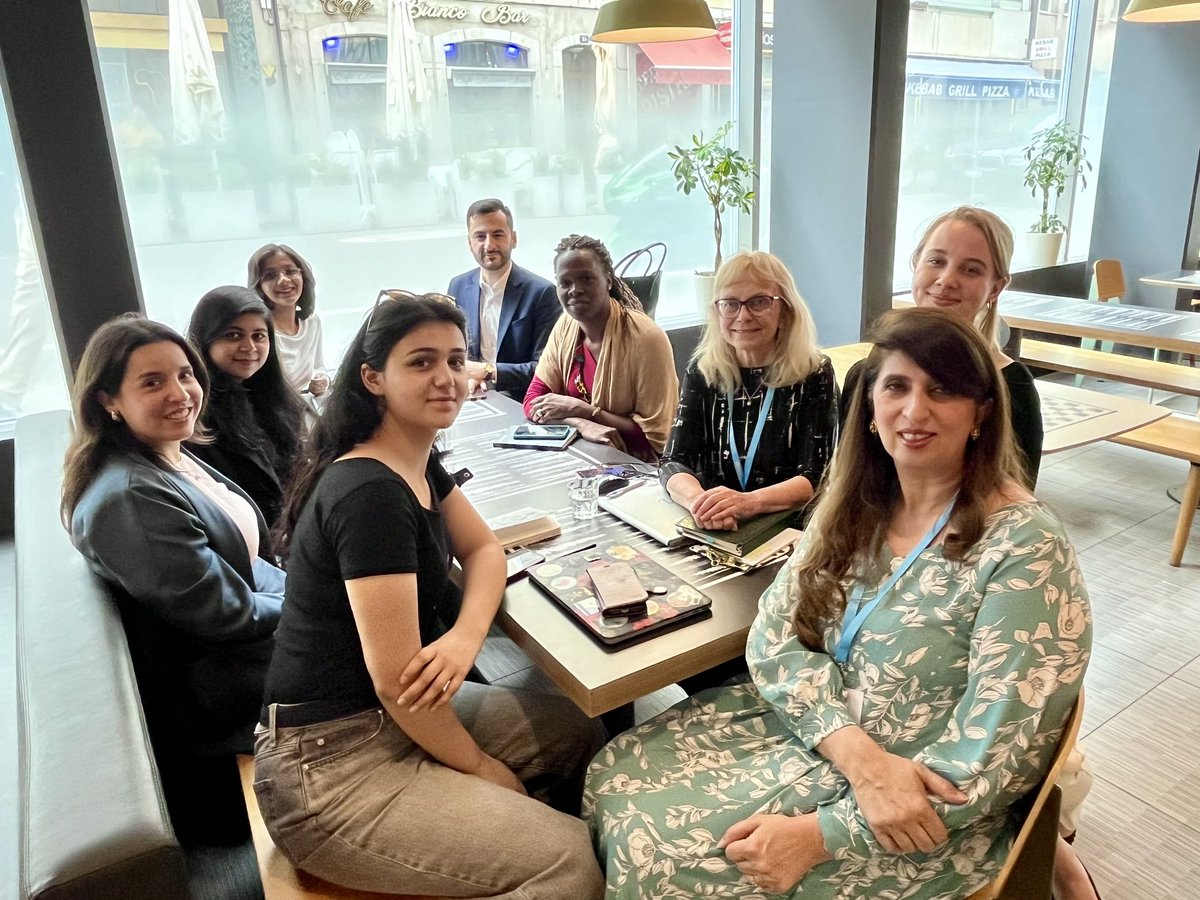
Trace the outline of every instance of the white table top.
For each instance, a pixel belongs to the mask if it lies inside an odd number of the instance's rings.
[[[1140,282],[1150,285],[1182,289],[1200,290],[1200,271],[1194,270],[1181,270],[1159,273],[1144,276],[1139,279]]]
[[[592,638],[571,616],[524,577],[507,587],[497,623],[582,710],[593,717],[742,654],[749,627],[757,611],[758,600],[774,576],[777,566],[746,575],[710,565],[705,559],[686,550],[668,550],[602,510],[589,523],[572,520],[566,484],[573,471],[600,463],[616,464],[634,461],[614,449],[577,441],[564,452],[491,448],[491,441],[513,423],[523,421],[519,405],[501,395],[491,394],[485,400],[466,404],[452,435],[453,451],[442,462],[450,472],[467,465],[474,475],[462,489],[485,517],[527,506],[552,513],[562,529],[561,537],[536,547],[548,556],[599,538],[617,536],[712,598],[712,615],[621,649],[608,649]]]

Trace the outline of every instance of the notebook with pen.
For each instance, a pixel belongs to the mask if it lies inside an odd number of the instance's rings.
[[[597,641],[613,649],[692,622],[710,614],[711,599],[619,538],[599,542],[594,548],[563,556],[535,566],[529,570],[530,580],[541,590],[557,602]],[[606,617],[601,614],[595,585],[587,571],[588,566],[601,562],[625,562],[631,565],[649,596],[644,617]]]

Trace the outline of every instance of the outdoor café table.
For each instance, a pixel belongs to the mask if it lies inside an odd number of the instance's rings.
[[[778,565],[748,575],[710,565],[704,558],[685,549],[669,550],[600,509],[593,520],[576,523],[571,514],[566,482],[578,470],[599,464],[616,465],[637,461],[611,448],[576,440],[565,452],[493,448],[491,442],[525,419],[519,404],[495,392],[484,399],[466,403],[449,437],[450,452],[442,461],[450,473],[468,467],[473,476],[461,489],[486,518],[527,506],[551,513],[562,528],[562,536],[536,546],[544,555],[616,536],[706,594],[712,601],[711,615],[613,651],[597,642],[563,609],[522,576],[507,587],[497,621],[503,631],[588,715],[595,717],[663,687],[743,654],[749,627],[757,611],[758,600],[774,576]]]

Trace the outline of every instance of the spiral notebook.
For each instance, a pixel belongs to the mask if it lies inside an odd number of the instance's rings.
[[[599,542],[595,548],[559,557],[529,569],[531,582],[556,601],[595,639],[607,647],[614,649],[690,623],[710,615],[711,598],[618,538]],[[643,585],[651,595],[647,602],[647,614],[640,617],[602,617],[594,585],[586,570],[588,565],[598,561],[620,561],[630,563]]]

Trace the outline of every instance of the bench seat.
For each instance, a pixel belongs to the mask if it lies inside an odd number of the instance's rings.
[[[1181,459],[1190,463],[1189,474],[1181,501],[1181,507],[1171,548],[1170,565],[1178,567],[1181,563],[1200,496],[1200,420],[1178,415],[1173,415],[1158,421],[1111,438],[1113,442]]]
[[[1028,339],[1022,339],[1020,356],[1021,361],[1029,365],[1074,374],[1104,378],[1149,388],[1200,397],[1200,369],[1161,361]]]

